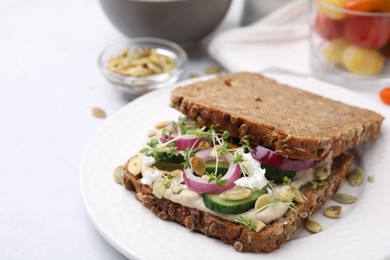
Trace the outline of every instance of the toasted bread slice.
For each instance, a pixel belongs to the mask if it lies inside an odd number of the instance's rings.
[[[239,223],[228,221],[213,215],[175,203],[164,198],[160,199],[154,196],[152,190],[149,186],[142,184],[140,180],[141,174],[137,177],[131,174],[127,170],[127,164],[125,165],[123,175],[123,183],[126,188],[136,192],[136,198],[162,220],[176,221],[190,230],[200,232],[210,237],[218,238],[225,243],[233,245],[237,251],[250,252],[270,252],[283,246],[287,240],[291,240],[298,229],[303,223],[308,218],[326,202],[336,191],[348,175],[352,159],[351,155],[342,154],[333,160],[332,170],[324,186],[313,188],[311,184],[307,184],[300,189],[306,198],[305,202],[298,204],[296,210],[288,210],[283,217],[267,225],[265,228],[258,232],[249,229],[244,225]]]
[[[384,118],[380,114],[336,101],[305,91],[282,84],[258,74],[252,73],[232,73],[209,80],[197,82],[190,85],[175,88],[171,93],[171,106],[175,108],[202,126],[214,126],[219,131],[227,130],[231,136],[248,139],[251,144],[259,144],[272,149],[282,156],[303,160],[320,160],[330,157],[335,157],[343,152],[378,136],[380,127]]]

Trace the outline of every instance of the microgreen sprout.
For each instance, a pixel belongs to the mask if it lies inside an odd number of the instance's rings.
[[[292,181],[289,177],[285,176],[283,178],[283,183],[287,185],[290,185]]]
[[[157,161],[159,161],[160,156],[164,153],[160,152],[159,153],[156,149],[160,143],[159,139],[153,138],[145,145],[147,146],[143,148],[139,151],[149,157],[155,157],[153,158]]]

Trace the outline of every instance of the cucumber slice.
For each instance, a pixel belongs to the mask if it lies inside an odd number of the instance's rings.
[[[253,208],[257,199],[262,195],[266,193],[266,189],[264,189],[253,192],[251,196],[245,199],[241,200],[231,201],[233,200],[227,200],[220,198],[218,194],[203,194],[202,196],[205,206],[211,210],[223,214],[239,214],[247,211]]]
[[[165,153],[160,156],[159,157],[159,162],[169,163],[174,164],[180,164],[184,162],[184,158],[183,155],[180,154],[174,155],[170,157]]]
[[[154,165],[157,169],[167,171],[171,171],[179,169],[182,170],[183,168],[184,157],[180,154],[169,157],[168,156],[165,152],[164,154],[160,155],[159,159],[160,160],[153,165],[153,167]]]
[[[218,164],[217,173],[217,175],[221,175],[224,176],[228,170],[229,166],[229,163],[224,161],[220,161]],[[216,164],[215,160],[211,160],[206,162],[206,172],[210,173],[214,173],[215,172]]]
[[[296,171],[281,170],[281,169],[274,168],[262,163],[261,166],[263,168],[266,170],[265,175],[265,176],[268,180],[272,180],[276,183],[283,183],[283,178],[285,177],[289,177],[287,178],[292,179],[295,177],[296,173]]]

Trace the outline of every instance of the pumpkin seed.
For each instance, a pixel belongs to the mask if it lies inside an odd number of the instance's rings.
[[[216,67],[217,66],[213,67],[210,67],[204,70],[204,73],[207,74],[215,74],[221,72],[221,68],[220,67]]]
[[[100,118],[102,119],[107,117],[105,116],[107,116],[105,111],[102,109],[98,107],[92,107],[91,111],[93,116],[95,116],[96,118]]]
[[[171,187],[172,192],[173,194],[177,194],[181,192],[180,191],[183,189],[183,185],[176,183],[178,184],[173,184]]]
[[[357,197],[347,194],[341,193],[337,193],[333,195],[332,198],[334,200],[337,202],[344,204],[351,204],[357,201]]]
[[[334,205],[336,206],[331,206],[324,209],[323,211],[323,215],[330,218],[340,218],[342,214],[342,208],[343,207],[339,206]]]
[[[283,189],[279,191],[278,192],[278,199],[282,202],[291,202],[293,199],[293,195],[291,191],[291,187],[288,189]]]
[[[364,179],[364,174],[362,170],[363,169],[357,168],[352,171],[351,171],[349,176],[348,178],[348,182],[353,186],[359,186],[363,183]]]
[[[174,178],[182,174],[182,170],[177,169],[175,170],[174,170],[170,172],[167,173],[168,175]]]
[[[259,210],[264,208],[267,205],[271,203],[272,199],[272,195],[270,194],[264,194],[260,196],[256,201],[255,206],[255,210]]]
[[[305,227],[309,232],[313,233],[317,233],[322,231],[323,230],[322,225],[315,221],[309,220],[305,222]]]
[[[198,146],[199,151],[200,150],[203,150],[209,148],[211,146],[209,142],[205,141],[201,141]]]
[[[315,175],[316,179],[320,180],[324,180],[328,178],[327,177],[330,175],[330,171],[331,172],[329,167],[320,167],[315,170]]]
[[[123,166],[121,165],[119,166],[117,166],[114,171],[113,175],[115,182],[121,185],[123,184]]]
[[[166,191],[166,180],[161,178],[162,179],[156,179],[153,183],[153,193],[156,197],[161,199],[164,195]]]
[[[142,160],[138,157],[134,157],[129,161],[127,169],[132,175],[136,176],[140,174],[141,173],[142,165]]]
[[[157,129],[159,129],[164,128],[172,123],[172,121],[162,121],[156,124],[155,125],[154,127]]]
[[[170,148],[166,146],[162,146],[155,149],[156,153],[157,152],[165,153],[169,151],[170,149]]]
[[[374,183],[375,179],[375,176],[368,176],[368,182],[373,183]]]
[[[110,58],[106,66],[108,70],[126,76],[139,77],[143,77],[152,75],[156,75],[164,73],[171,71],[175,68],[174,60],[170,57],[165,55],[159,54],[157,50],[152,48],[140,48],[136,50],[130,50],[126,48],[126,49],[117,54]]]
[[[147,132],[147,136],[150,137],[152,137],[156,135],[157,134],[156,130],[152,129],[153,130],[148,130]]]
[[[303,194],[299,191],[300,190],[294,187],[293,186],[290,190],[291,195],[294,201],[299,202],[297,203],[301,203],[305,201],[306,199]]]
[[[234,188],[225,191],[220,194],[219,195],[220,198],[227,200],[233,200],[233,201],[245,199],[251,196],[252,192],[251,189],[246,188],[238,186],[235,186]]]
[[[187,76],[190,78],[195,78],[200,77],[200,74],[196,73],[191,73]]]
[[[206,164],[204,159],[200,157],[196,156],[192,158],[192,167],[195,173],[199,176],[203,176],[205,174],[206,168]]]
[[[255,227],[257,228],[253,229],[257,232],[258,232],[264,228],[265,226],[266,228],[266,224],[261,221],[257,219],[255,221]]]

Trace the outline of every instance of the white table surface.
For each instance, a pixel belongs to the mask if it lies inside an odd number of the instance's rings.
[[[107,120],[93,117],[90,112],[92,107],[97,106],[102,108],[108,113],[108,118],[127,103],[129,99],[118,92],[101,76],[97,66],[98,55],[107,45],[126,39],[111,24],[104,15],[97,0],[84,0],[50,1],[46,0],[24,1],[2,0],[0,4],[0,174],[0,259],[124,259],[124,257],[107,243],[94,228],[88,217],[82,201],[79,185],[79,169],[84,150],[92,136]],[[190,60],[185,77],[189,73],[202,73],[205,68],[216,65],[203,50],[189,52]]]

